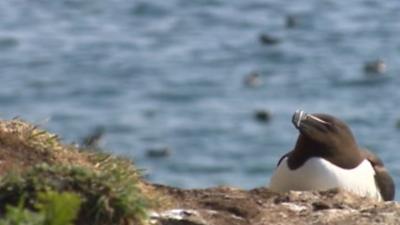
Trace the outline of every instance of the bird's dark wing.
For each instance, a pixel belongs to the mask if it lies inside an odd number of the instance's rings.
[[[380,158],[368,150],[366,149],[361,149],[362,153],[365,158],[370,161],[375,171],[375,181],[380,191],[383,200],[388,201],[393,200],[395,195],[395,187],[394,182],[392,178],[389,173],[384,166],[384,165]]]
[[[284,158],[290,155],[292,151],[291,151],[287,153],[282,156],[279,160],[277,164],[277,168],[278,167]]]

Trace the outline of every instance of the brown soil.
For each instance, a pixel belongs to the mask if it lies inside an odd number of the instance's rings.
[[[153,224],[168,225],[182,224],[201,225],[259,225],[263,224],[290,225],[306,225],[313,224],[326,225],[330,224],[351,225],[366,225],[375,224],[396,225],[400,224],[400,204],[393,202],[377,202],[373,200],[356,196],[352,194],[337,189],[323,192],[293,192],[285,194],[280,194],[274,193],[265,188],[257,188],[248,191],[229,187],[218,187],[214,188],[185,190],[161,185],[157,185],[147,184],[167,200],[168,204],[162,206],[155,211],[159,214],[153,214]],[[174,209],[182,209],[181,219],[174,218],[168,214]]]

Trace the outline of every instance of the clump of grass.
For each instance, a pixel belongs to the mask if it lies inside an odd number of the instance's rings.
[[[73,193],[63,192],[65,193],[60,193],[52,191],[45,192],[39,193],[38,198],[39,203],[35,206],[39,211],[40,213],[44,214],[44,224],[59,225],[70,225],[76,218],[78,214],[80,207],[81,203],[81,199],[79,195]]]
[[[1,203],[0,212],[5,212],[5,204],[17,206],[21,196],[25,196],[23,203],[24,207],[31,210],[38,210],[37,205],[43,202],[41,193],[54,192],[69,192],[79,195],[82,203],[74,224],[91,224],[95,225],[116,224],[143,224],[146,217],[147,202],[137,187],[138,180],[136,174],[131,172],[124,163],[120,163],[114,159],[110,159],[106,162],[99,162],[97,170],[90,170],[86,168],[75,166],[52,165],[44,164],[34,166],[32,169],[19,175],[7,175],[0,180],[0,201]],[[48,212],[52,210],[59,212],[62,203],[53,201],[51,207],[42,206],[40,209]]]
[[[16,206],[8,206],[6,209],[6,213],[4,218],[0,220],[0,225],[43,225],[44,223],[44,215],[40,213],[34,212],[25,208],[21,203],[20,205]]]
[[[133,165],[131,161],[99,152],[85,151],[70,145],[63,145],[57,136],[21,120],[16,119],[9,121],[0,121],[0,150],[4,159],[0,165],[0,219],[0,225],[7,224],[19,224],[34,225],[38,224],[65,225],[72,223],[76,225],[87,224],[100,225],[111,224],[115,225],[144,224],[146,220],[146,210],[157,200],[148,198],[154,194],[147,191],[142,184],[138,170]],[[80,205],[71,203],[68,207],[72,210],[61,215],[61,211],[68,211],[66,203],[71,196],[64,196],[63,193],[68,193],[79,197]]]
[[[88,154],[82,153],[71,145],[65,145],[60,142],[58,136],[31,124],[18,119],[7,121],[0,120],[0,150],[2,153],[2,158],[4,159],[0,165],[0,175],[6,174],[11,170],[18,170],[22,171],[28,169],[32,166],[39,163],[43,163],[63,165],[79,164],[80,166],[89,167],[93,166],[87,161]]]
[[[13,225],[11,224],[20,225],[71,225],[76,218],[79,208],[81,201],[79,196],[75,194],[66,192],[60,193],[50,191],[48,192],[39,193],[38,202],[35,207],[38,211],[34,211],[24,208],[23,198],[22,197],[18,205],[19,206],[7,206],[6,211],[5,218],[0,220],[0,225]]]
[[[15,119],[8,121],[1,121],[0,126],[0,139],[4,141],[9,145],[24,145],[22,146],[44,151],[53,150],[58,150],[63,148],[62,144],[60,144],[58,136],[56,135],[41,129],[37,126],[30,124],[19,119]]]

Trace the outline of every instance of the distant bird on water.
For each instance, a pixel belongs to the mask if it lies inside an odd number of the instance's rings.
[[[292,15],[288,15],[286,18],[286,27],[289,28],[293,28],[297,26],[298,24],[298,19],[294,16]]]
[[[253,72],[245,76],[243,83],[247,86],[250,87],[257,87],[262,85],[263,83],[263,82],[262,78],[260,74],[256,72]]]
[[[385,73],[387,69],[387,65],[385,63],[382,59],[378,59],[378,60],[367,62],[365,63],[364,67],[364,71],[369,74],[383,74]]]
[[[260,42],[265,45],[275,45],[281,42],[281,40],[279,38],[271,36],[272,35],[265,34],[261,34],[259,37]]]
[[[87,136],[82,139],[82,146],[89,149],[95,149],[99,148],[101,139],[103,138],[105,132],[105,128],[100,126],[98,127],[97,127],[93,130]]]

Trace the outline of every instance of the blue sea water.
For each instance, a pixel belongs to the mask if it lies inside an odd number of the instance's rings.
[[[5,119],[19,116],[61,135],[66,143],[76,142],[97,127],[104,127],[106,131],[102,146],[109,151],[133,159],[151,181],[187,188],[226,185],[250,188],[266,185],[279,157],[293,147],[298,134],[291,122],[291,114],[300,107],[308,112],[325,112],[341,118],[350,125],[360,145],[373,149],[384,161],[400,187],[400,162],[399,146],[400,129],[395,126],[400,117],[400,67],[398,62],[400,54],[400,2],[396,0],[381,1],[365,0],[346,1],[316,0],[283,1],[279,0],[168,0],[98,0],[94,1],[80,0],[1,0],[0,8],[0,116]],[[386,62],[389,70],[382,76],[367,76],[363,70],[364,63],[379,58]],[[261,73],[264,84],[251,89],[243,84],[244,77],[251,72]],[[172,153],[169,157],[154,159],[146,156],[147,149],[169,147]],[[267,109],[273,114],[270,123],[260,123],[254,119],[254,112],[260,109]],[[279,44],[269,46],[259,43],[259,34],[269,34],[282,40]],[[284,20],[289,14],[297,19],[297,26],[288,29]]]

